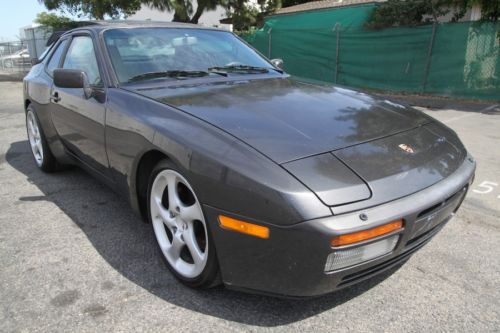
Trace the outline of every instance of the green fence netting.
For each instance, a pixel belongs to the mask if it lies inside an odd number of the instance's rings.
[[[374,31],[365,30],[364,25],[375,5],[362,5],[349,7],[269,17],[266,21],[264,27],[253,34],[242,36],[268,58],[283,58],[285,65],[285,70],[292,75],[355,87],[394,91],[420,93],[493,100],[500,100],[500,22],[468,22],[428,25],[412,28],[392,28]]]

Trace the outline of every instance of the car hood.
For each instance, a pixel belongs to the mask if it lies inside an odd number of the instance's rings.
[[[448,177],[460,167],[468,154],[459,139],[452,131],[438,123],[432,123],[401,133],[327,153],[317,155],[283,164],[284,168],[292,174],[318,195],[322,202],[329,206],[337,206],[353,203],[359,203],[357,207],[372,206],[387,202],[412,194],[430,186]]]
[[[190,83],[183,85],[147,85],[129,86],[124,88],[182,110],[212,124],[245,142],[279,164],[306,157],[345,148],[410,130],[431,122],[431,118],[416,110],[358,92],[339,87],[325,86],[296,81],[290,78],[270,78],[266,79],[238,80],[233,79],[217,82]]]

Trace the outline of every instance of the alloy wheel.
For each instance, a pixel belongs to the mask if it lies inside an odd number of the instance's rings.
[[[157,174],[151,187],[150,200],[150,213],[155,235],[161,250],[168,262],[175,271],[182,276],[190,279],[198,277],[203,271],[207,263],[208,255],[208,240],[206,224],[200,204],[192,188],[184,177],[174,170],[164,169]]]
[[[36,162],[39,167],[42,166],[44,157],[42,140],[38,123],[34,114],[30,109],[27,113],[27,127],[28,137],[32,152]]]

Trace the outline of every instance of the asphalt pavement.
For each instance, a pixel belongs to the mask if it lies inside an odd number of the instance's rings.
[[[240,293],[221,288],[205,291],[193,291],[177,282],[163,265],[157,252],[153,233],[149,225],[142,223],[123,199],[78,168],[52,174],[45,174],[37,169],[30,153],[25,130],[21,83],[0,82],[0,332],[171,332],[255,332],[260,331],[295,332],[429,332],[433,331],[500,332],[500,107],[493,105],[471,109],[464,107],[424,111],[455,129],[478,163],[476,180],[457,216],[426,246],[401,267],[362,284],[319,298],[303,300],[286,300]]]

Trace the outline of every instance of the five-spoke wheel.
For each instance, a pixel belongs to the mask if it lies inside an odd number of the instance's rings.
[[[40,167],[42,166],[44,157],[43,150],[42,141],[39,127],[33,111],[29,110],[27,113],[27,125],[28,137],[32,152],[35,159],[36,164]]]
[[[45,138],[43,129],[32,105],[28,105],[26,112],[26,125],[28,137],[28,141],[36,164],[40,169],[46,172],[51,172],[56,170],[57,162],[50,149]]]
[[[169,167],[168,162],[164,161],[157,169],[150,184],[149,195],[149,210],[150,218],[159,247],[169,267],[181,281],[186,282],[192,286],[205,286],[212,283],[215,278],[214,273],[215,258],[212,253],[216,250],[212,248],[207,226],[200,203],[197,198],[193,189],[187,180],[177,171]]]

